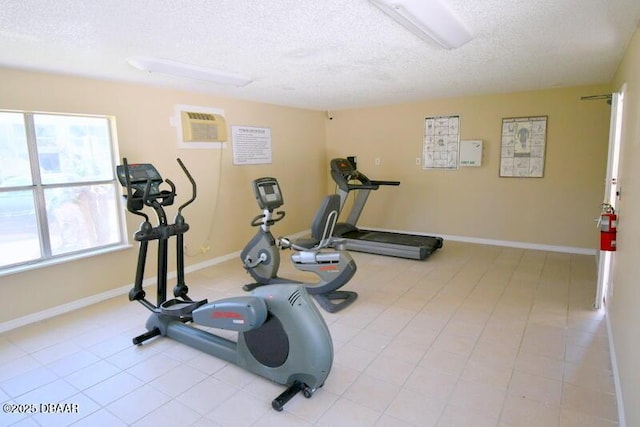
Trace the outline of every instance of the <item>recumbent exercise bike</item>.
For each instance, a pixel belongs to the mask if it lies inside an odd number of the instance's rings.
[[[358,296],[356,292],[340,290],[354,275],[357,269],[355,261],[347,251],[340,248],[339,239],[331,237],[339,214],[340,200],[338,195],[329,195],[323,201],[311,225],[311,237],[294,241],[282,237],[275,239],[270,230],[271,226],[285,217],[285,212],[280,210],[273,212],[284,204],[283,196],[277,180],[271,177],[261,177],[252,182],[253,192],[259,207],[263,210],[262,214],[253,218],[251,225],[260,228],[241,252],[240,257],[246,270],[256,282],[245,285],[243,289],[248,291],[264,285],[295,283],[304,285],[307,292],[313,296],[321,307],[332,314],[345,308],[355,301]],[[278,272],[280,264],[280,249],[294,249],[291,259],[296,269],[316,274],[319,280],[314,283],[307,283],[279,277]],[[327,249],[330,244],[333,248]]]

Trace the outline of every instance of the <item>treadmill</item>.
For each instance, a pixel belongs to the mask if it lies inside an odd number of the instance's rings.
[[[353,205],[346,222],[335,224],[333,236],[339,239],[346,249],[356,251],[411,259],[424,260],[435,251],[443,246],[443,239],[439,237],[359,229],[356,225],[371,191],[377,190],[382,186],[398,186],[400,181],[372,181],[356,169],[355,158],[337,158],[331,160],[331,175],[337,186],[337,193],[340,197],[340,207],[342,211],[350,191],[356,191]]]

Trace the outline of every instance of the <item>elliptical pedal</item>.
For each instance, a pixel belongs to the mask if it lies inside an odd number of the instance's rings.
[[[168,300],[161,304],[160,309],[160,313],[169,316],[173,317],[182,318],[188,316],[190,317],[192,312],[199,307],[207,303],[209,301],[206,299],[198,301],[185,301],[177,298],[175,299]]]

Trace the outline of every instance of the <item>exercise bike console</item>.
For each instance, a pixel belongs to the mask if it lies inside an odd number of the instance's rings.
[[[274,210],[280,207],[284,204],[282,193],[276,178],[264,177],[255,180],[253,183],[253,188],[256,199],[260,209]]]

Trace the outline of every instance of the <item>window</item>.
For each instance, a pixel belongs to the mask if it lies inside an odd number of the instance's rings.
[[[114,173],[114,158],[115,146],[112,134],[112,120],[107,117],[0,111],[0,272],[12,267],[75,256],[123,244],[125,232],[118,200],[118,188]]]

